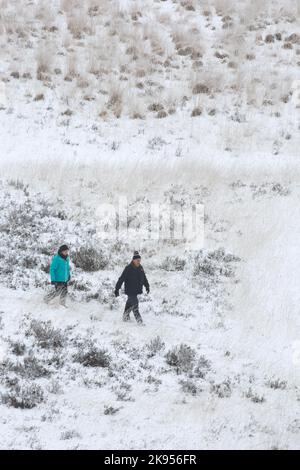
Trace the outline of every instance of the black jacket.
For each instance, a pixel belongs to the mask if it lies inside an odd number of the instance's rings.
[[[142,266],[136,267],[132,262],[126,266],[123,272],[117,282],[115,289],[117,292],[121,287],[124,281],[125,285],[125,293],[128,295],[137,295],[143,293],[143,287],[144,285],[148,291],[149,289],[149,284],[146,275]]]

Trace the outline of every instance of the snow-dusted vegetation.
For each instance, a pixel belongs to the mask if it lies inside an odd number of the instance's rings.
[[[55,118],[65,122],[83,113],[104,119],[125,116],[135,119],[144,119],[148,117],[165,118],[180,111],[195,117],[203,114],[212,118],[217,114],[226,112],[235,123],[245,120],[245,110],[240,109],[241,100],[251,113],[262,109],[265,115],[285,112],[291,99],[292,83],[298,76],[300,35],[297,25],[298,6],[294,1],[281,2],[237,1],[227,0],[197,1],[193,0],[141,1],[88,0],[16,1],[1,0],[0,30],[2,43],[3,81],[13,94],[16,87],[27,103],[34,102],[38,108],[46,101],[55,99]]]
[[[202,449],[230,448],[273,449],[299,448],[299,293],[298,285],[299,233],[299,84],[300,48],[299,9],[296,2],[214,0],[210,1],[18,0],[0,0],[0,410],[1,448],[8,449]],[[138,232],[146,223],[142,210],[151,203],[180,208],[200,204],[204,206],[204,241],[196,246],[172,237],[146,238]],[[138,249],[152,289],[139,300],[145,326],[121,322],[125,296],[113,297],[115,283],[134,250]],[[49,286],[49,263],[62,242],[69,244],[72,263],[68,308],[42,302]],[[127,197],[130,236],[99,237],[99,205],[116,204]]]

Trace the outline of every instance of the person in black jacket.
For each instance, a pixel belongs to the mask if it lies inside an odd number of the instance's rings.
[[[149,283],[143,268],[141,264],[141,257],[137,251],[135,251],[132,260],[130,264],[126,266],[123,272],[119,278],[116,284],[115,291],[115,296],[118,297],[120,288],[121,288],[123,283],[125,283],[125,294],[128,296],[123,315],[123,321],[129,321],[130,317],[130,312],[133,311],[135,318],[138,323],[143,323],[143,321],[139,311],[138,298],[137,296],[143,292],[143,287],[144,285],[148,294],[150,291]]]

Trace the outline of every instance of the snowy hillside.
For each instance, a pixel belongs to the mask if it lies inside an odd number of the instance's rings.
[[[0,1],[0,339],[1,449],[299,449],[300,416],[299,361],[299,201],[300,191],[299,152],[299,87],[300,43],[299,10],[295,2],[201,1],[113,1],[105,0]],[[143,210],[153,204],[184,211],[196,204],[204,208],[204,238],[195,246],[180,238],[142,236],[140,230],[148,224]],[[139,307],[146,326],[121,322],[126,295],[114,298],[114,284],[137,248],[151,286],[150,295],[142,294]],[[49,262],[61,243],[69,243],[73,267],[67,310],[54,302],[46,306],[42,300],[49,286]],[[100,208],[107,203],[116,206],[127,197],[130,237],[125,234],[99,237]]]

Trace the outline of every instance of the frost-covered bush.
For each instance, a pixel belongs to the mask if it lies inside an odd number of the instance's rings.
[[[287,381],[282,380],[278,379],[271,379],[267,381],[267,386],[275,390],[281,389],[282,390],[286,389],[287,385]]]
[[[145,378],[145,382],[149,383],[150,384],[160,385],[162,382],[161,380],[151,375],[149,375]]]
[[[218,249],[205,254],[202,250],[195,256],[193,274],[197,276],[201,275],[209,277],[219,277],[217,276],[234,277],[234,267],[230,264],[234,262],[240,261],[240,258],[230,253],[225,253],[225,251],[222,247]]]
[[[76,279],[72,284],[74,290],[77,291],[83,292],[87,292],[91,290],[91,284],[89,281],[82,279]]]
[[[273,183],[266,182],[261,184],[257,184],[251,183],[250,188],[252,192],[252,197],[255,198],[268,195],[271,196],[286,196],[290,194],[290,190],[288,187],[284,186],[280,183],[273,182]]]
[[[194,274],[195,276],[201,274],[209,276],[213,276],[215,275],[217,271],[217,267],[213,264],[212,264],[208,259],[199,257],[195,259]]]
[[[122,352],[122,353],[127,355],[130,359],[137,360],[142,359],[143,355],[143,351],[139,348],[132,346],[132,343],[128,340],[118,339],[113,341],[113,346],[114,344],[115,349],[118,353]],[[122,367],[123,369],[123,363],[119,361],[114,365],[119,368]]]
[[[240,261],[240,258],[230,253],[226,253],[223,247],[213,251],[208,252],[207,257],[208,259],[212,259],[220,262],[222,261],[225,263],[235,261]]]
[[[191,394],[192,395],[196,395],[197,393],[197,386],[192,380],[188,379],[189,380],[184,380],[180,381],[182,391],[185,393]]]
[[[162,139],[162,138],[158,136],[159,137],[154,137],[148,141],[148,148],[149,148],[153,150],[160,149],[165,145],[166,145],[166,141]],[[149,110],[152,111],[159,111],[163,110],[163,106],[160,104],[153,104],[149,106]]]
[[[4,363],[2,367],[7,371],[13,372],[19,376],[25,378],[32,379],[49,376],[51,372],[45,367],[42,361],[33,356],[25,356],[23,361],[19,361],[15,363],[9,360]]]
[[[148,357],[152,357],[153,356],[158,352],[164,349],[165,348],[165,344],[160,337],[161,336],[157,336],[151,340],[147,345],[146,343],[146,347],[148,351]]]
[[[211,393],[217,394],[216,395],[220,398],[229,398],[232,394],[232,385],[230,380],[229,378],[220,383],[212,383],[211,386]]]
[[[52,355],[48,355],[47,358],[47,364],[57,369],[61,368],[65,364],[66,358],[66,357],[64,354],[64,349],[58,348],[54,349],[54,350]]]
[[[112,387],[112,389],[114,392],[118,401],[128,402],[134,401],[133,397],[128,393],[131,391],[131,385],[130,387],[129,383],[127,387],[124,387],[124,382],[122,383],[116,387]]]
[[[161,304],[161,313],[163,313],[167,314],[171,316],[181,317],[188,318],[194,316],[194,314],[190,312],[192,311],[186,309],[184,305],[175,298],[167,299],[169,298],[163,298]]]
[[[166,356],[166,360],[167,364],[171,366],[176,368],[178,372],[182,371],[186,372],[192,369],[195,360],[196,352],[189,346],[185,344],[181,344],[178,346],[176,346],[167,352]]]
[[[290,192],[290,190],[288,188],[284,187],[279,183],[273,183],[271,187],[271,191],[276,194],[282,196],[287,196]]]
[[[84,279],[85,274],[81,273],[80,277],[76,278],[71,284],[74,290],[70,290],[70,295],[73,300],[81,302],[88,302],[92,300],[96,300],[103,304],[113,304],[117,302],[113,294],[115,282],[115,279],[114,282],[110,279],[106,278],[107,279],[99,278],[96,280],[99,282],[92,282],[89,280]]]
[[[211,370],[211,363],[204,355],[200,356],[196,366],[194,370],[195,375],[200,378],[203,379],[204,379],[209,370]]]
[[[81,438],[81,435],[75,430],[68,430],[63,432],[62,431],[60,439],[63,440],[67,440],[75,438]]]
[[[44,401],[44,394],[42,388],[38,385],[34,383],[26,382],[22,384],[17,383],[11,387],[9,391],[1,395],[2,403],[6,404],[15,408],[29,409],[33,408]]]
[[[261,403],[265,402],[265,400],[264,396],[259,395],[256,393],[250,388],[249,388],[247,392],[244,394],[246,398],[250,399],[253,403]]]
[[[54,394],[58,394],[62,393],[63,390],[59,381],[57,380],[53,380],[48,384],[47,389],[47,391],[50,393]]]
[[[208,88],[207,84],[201,83],[196,83],[193,88],[193,94],[199,94],[203,93],[204,94],[208,94],[210,91],[209,86]]]
[[[287,430],[290,432],[294,433],[298,433],[300,429],[300,420],[297,418],[296,418],[289,424]]]
[[[169,256],[165,258],[160,267],[165,270],[168,271],[180,271],[184,270],[184,269],[186,262],[184,259],[177,257],[171,257]]]
[[[104,415],[114,415],[118,412],[120,408],[116,408],[112,406],[109,406],[105,405],[104,408]]]
[[[137,369],[136,364],[132,361],[128,360],[127,356],[126,359],[120,359],[119,357],[118,361],[111,362],[108,371],[108,376],[111,378],[115,378],[118,382],[120,377],[122,377],[124,381],[125,380],[129,381],[131,380],[135,380],[137,373]]]
[[[98,271],[103,269],[107,266],[108,262],[107,258],[102,250],[98,250],[91,246],[85,246],[81,247],[74,252],[72,256],[72,259],[76,267],[80,268],[84,271],[91,272]]]
[[[17,356],[21,356],[25,353],[26,347],[24,343],[22,341],[18,340],[16,341],[10,341],[10,348],[13,354]]]
[[[66,343],[66,337],[63,331],[59,329],[55,329],[52,325],[51,321],[46,321],[32,320],[29,327],[26,332],[26,336],[33,336],[40,347],[45,348],[59,348],[63,347]]]
[[[73,357],[74,361],[79,363],[86,367],[109,367],[111,360],[110,356],[106,350],[97,348],[95,345],[91,345],[88,349],[81,347],[78,351]]]

